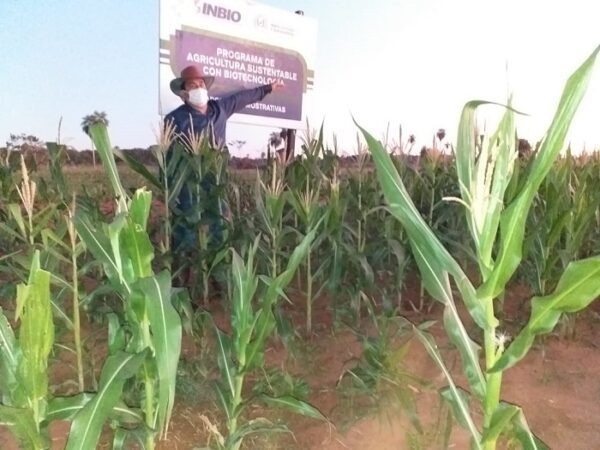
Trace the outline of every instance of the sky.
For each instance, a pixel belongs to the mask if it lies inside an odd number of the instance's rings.
[[[351,117],[377,137],[397,144],[401,126],[404,140],[413,133],[417,140],[416,148],[430,144],[437,129],[445,128],[448,141],[453,143],[462,106],[472,98],[504,103],[511,92],[515,108],[529,115],[517,117],[518,135],[533,143],[542,138],[552,118],[566,79],[600,43],[600,2],[588,0],[295,0],[262,0],[264,4],[291,11],[300,10],[318,21],[318,42],[314,89],[306,96],[305,109],[312,128],[322,124],[329,142],[335,134],[342,152],[353,153],[356,149],[356,129]],[[60,142],[81,149],[91,146],[80,125],[82,118],[96,110],[107,112],[112,144],[123,148],[146,147],[155,143],[158,124],[158,0],[0,0],[0,147],[12,133],[34,134],[44,141],[56,141],[61,119]],[[596,68],[568,138],[575,151],[600,149],[600,68]],[[247,141],[238,154],[257,156],[264,151],[269,134],[276,129],[229,123],[227,141]],[[491,132],[500,109],[487,107],[482,110],[480,124]]]

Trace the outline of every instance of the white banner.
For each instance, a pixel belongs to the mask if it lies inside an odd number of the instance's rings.
[[[218,97],[231,92],[270,83],[278,78],[284,81],[286,89],[269,95],[261,102],[249,105],[230,119],[237,122],[285,128],[296,128],[304,126],[303,100],[306,92],[313,87],[316,47],[317,21],[308,17],[250,1],[238,0],[221,0],[213,2],[198,0],[160,0],[159,113],[165,115],[181,104],[181,99],[170,92],[169,82],[179,75],[182,69],[190,65],[198,65],[206,75],[215,76],[215,81],[209,92],[210,97]]]

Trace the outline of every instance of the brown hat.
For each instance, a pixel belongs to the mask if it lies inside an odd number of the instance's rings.
[[[172,80],[170,83],[170,89],[174,94],[179,96],[184,87],[185,82],[194,79],[200,78],[204,80],[206,86],[206,90],[210,88],[214,81],[214,77],[204,75],[201,69],[197,66],[192,66],[185,67],[181,72],[181,76]]]

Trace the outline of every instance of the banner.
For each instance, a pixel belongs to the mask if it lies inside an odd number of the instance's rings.
[[[169,83],[188,65],[197,65],[206,74],[216,78],[208,94],[214,99],[236,91],[270,83],[276,80],[282,80],[286,87],[281,91],[269,94],[263,101],[247,106],[239,113],[232,116],[231,121],[285,128],[296,128],[304,126],[303,102],[305,94],[313,86],[317,25],[315,20],[302,15],[243,0],[226,0],[216,3],[197,0],[160,0],[160,43],[159,74],[160,98],[159,113],[163,116],[180,105],[182,101],[169,90]]]

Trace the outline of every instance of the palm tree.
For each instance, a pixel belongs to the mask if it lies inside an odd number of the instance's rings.
[[[284,144],[285,146],[286,129],[282,129],[278,132],[275,131],[270,134],[268,141],[267,152],[267,162],[269,162],[271,158],[271,152],[272,150],[276,151],[281,149],[281,145]]]
[[[107,126],[109,123],[106,112],[95,111],[90,115],[84,116],[82,120],[81,125],[83,132],[89,136],[89,130],[90,126],[97,123],[101,123]],[[94,168],[96,165],[95,154],[95,150],[93,141],[91,141],[92,160]]]

